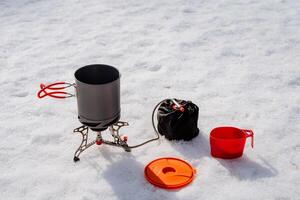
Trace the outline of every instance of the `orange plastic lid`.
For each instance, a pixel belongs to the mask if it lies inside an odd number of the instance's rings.
[[[168,189],[175,189],[183,187],[190,183],[193,179],[196,173],[196,170],[188,163],[180,159],[169,157],[165,157],[167,158],[160,158],[155,160],[151,162],[146,166],[144,171],[145,177],[150,183],[158,187]]]

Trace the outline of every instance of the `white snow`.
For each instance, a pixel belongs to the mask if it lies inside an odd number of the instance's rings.
[[[279,200],[300,199],[300,175],[299,171],[300,129],[300,0],[150,0],[146,1],[104,0],[1,0],[0,5],[0,149],[0,200],[29,199],[110,199],[132,200],[201,199],[275,199]],[[169,142],[165,138],[129,153],[121,149],[108,146],[93,147],[82,154],[80,163],[73,163],[73,154],[81,140],[80,135],[72,135],[73,129],[81,125],[77,119],[76,99],[58,100],[47,98],[39,100],[36,96],[40,84],[61,81],[74,82],[73,72],[78,68],[91,63],[106,63],[117,67],[122,72],[121,87],[122,120],[129,121],[130,126],[123,128],[122,133],[128,135],[130,144],[136,144],[154,136],[151,124],[151,113],[156,103],[165,98],[172,97],[191,100],[200,107],[199,126],[201,134],[191,142]],[[168,191],[153,187],[143,177],[144,166],[152,160],[164,156],[174,156],[190,162],[197,170],[197,176],[192,184],[180,190]],[[210,130],[220,125],[230,125],[254,130],[255,135],[254,150],[250,146],[250,140],[246,145],[243,158],[233,160],[220,160],[210,157],[209,136]]]

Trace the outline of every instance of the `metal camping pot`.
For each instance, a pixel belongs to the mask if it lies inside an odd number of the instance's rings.
[[[120,117],[120,74],[118,70],[112,66],[99,64],[90,65],[79,68],[75,73],[76,92],[78,109],[78,118],[81,123],[93,129],[106,129],[110,125],[118,121]]]
[[[40,87],[41,89],[38,93],[38,97],[41,98],[48,96],[55,98],[62,98],[73,97],[74,95],[64,91],[57,91],[70,87],[74,85],[76,92],[78,111],[78,120],[84,125],[89,127],[93,130],[100,131],[105,129],[116,122],[120,119],[120,73],[116,68],[108,65],[100,64],[92,64],[80,68],[74,73],[75,79],[75,84],[63,82],[59,82],[47,85],[41,84]]]

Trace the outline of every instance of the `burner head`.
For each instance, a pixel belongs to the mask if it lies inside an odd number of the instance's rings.
[[[119,121],[120,117],[120,115],[119,115],[113,120],[103,121],[99,123],[91,122],[87,122],[90,121],[85,119],[83,120],[78,116],[79,121],[84,125],[88,127],[92,130],[98,132],[106,130],[108,127],[115,123]]]
[[[89,127],[93,130],[105,130],[109,126],[118,121],[120,117],[120,74],[118,70],[112,66],[100,64],[93,64],[95,65],[90,65],[80,68],[75,72],[76,90],[77,101],[78,109],[78,118],[81,123]]]

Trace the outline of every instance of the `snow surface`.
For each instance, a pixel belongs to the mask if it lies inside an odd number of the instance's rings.
[[[0,200],[23,199],[83,199],[159,200],[166,199],[275,199],[279,200],[300,199],[300,175],[299,171],[300,129],[300,0],[150,0],[146,1],[120,0],[43,0],[0,0],[0,135]],[[127,134],[131,145],[141,142],[154,136],[151,124],[151,112],[156,103],[165,98],[172,97],[191,100],[200,107],[199,127],[202,133],[191,142],[169,142],[165,138],[129,153],[109,146],[92,147],[81,155],[81,161],[75,164],[72,160],[74,152],[80,143],[81,137],[72,133],[73,129],[81,125],[77,119],[76,99],[58,100],[47,98],[40,100],[35,97],[40,83],[49,83],[62,80],[74,83],[73,73],[77,68],[92,63],[106,63],[117,67],[122,72],[121,93],[122,120],[129,121],[130,126],[122,129],[122,134]],[[197,176],[192,184],[180,190],[168,191],[153,187],[143,178],[143,168],[149,161],[164,156],[172,156],[184,159],[192,164],[197,170]],[[248,140],[243,158],[233,160],[219,160],[211,157],[208,137],[211,129],[222,124],[251,129],[255,132],[255,144],[252,150]]]

